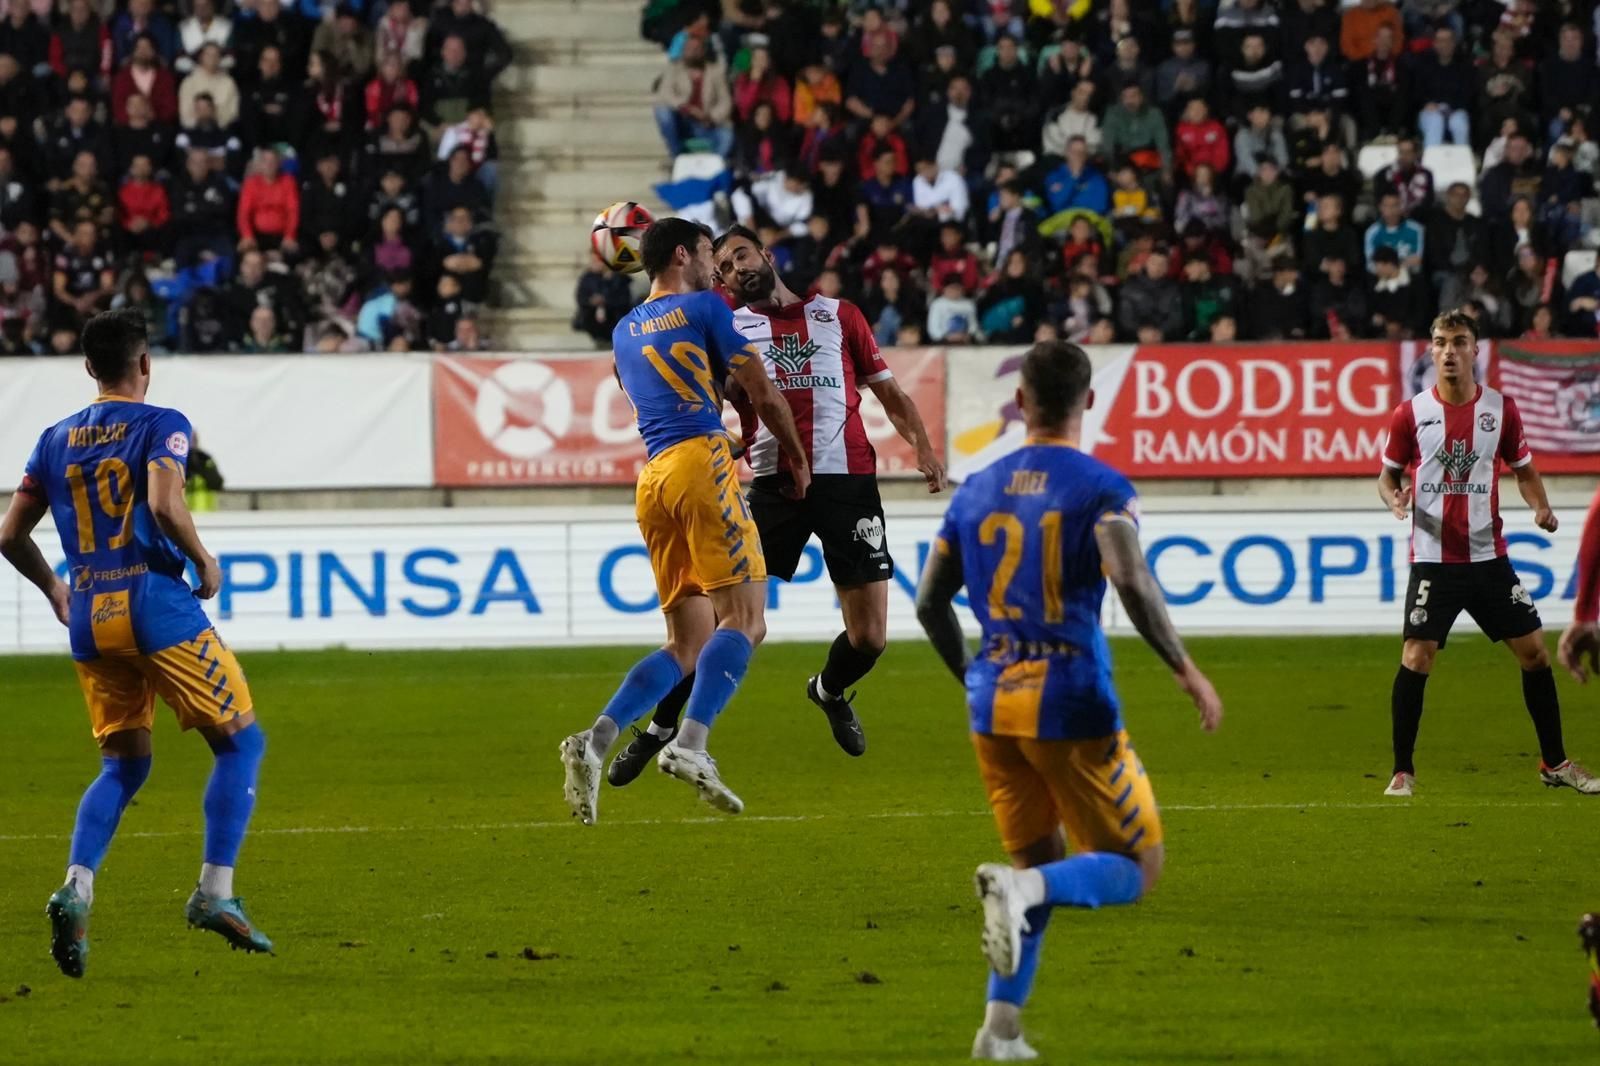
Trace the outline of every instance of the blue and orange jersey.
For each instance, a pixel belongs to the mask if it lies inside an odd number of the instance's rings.
[[[635,410],[639,429],[650,458],[681,441],[700,436],[725,434],[721,413],[722,385],[727,375],[758,354],[735,326],[732,310],[714,290],[684,294],[654,294],[628,314],[613,331],[613,348],[618,377]]]
[[[1085,739],[1112,735],[1122,727],[1109,647],[1099,621],[1106,585],[1094,529],[1104,520],[1137,522],[1137,495],[1128,479],[1060,439],[1032,438],[1024,446],[968,479],[953,496],[934,550],[959,553],[970,604],[983,629],[982,648],[969,669],[966,681],[972,730],[979,734],[1057,739]]]
[[[180,549],[157,527],[148,505],[148,471],[159,466],[184,476],[193,431],[187,418],[177,411],[102,395],[95,403],[44,431],[28,461],[19,491],[48,504],[70,567],[67,580],[71,590],[70,633],[73,658],[86,661],[104,654],[157,652],[191,639],[211,626],[185,579],[185,559]]]

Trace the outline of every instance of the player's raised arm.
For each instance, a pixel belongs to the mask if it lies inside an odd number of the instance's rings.
[[[0,521],[0,554],[20,573],[43,592],[49,600],[58,620],[67,626],[70,594],[68,587],[55,573],[32,538],[32,531],[48,513],[48,504],[24,488],[13,495],[6,513]]]
[[[959,554],[941,538],[928,558],[917,590],[916,611],[918,619],[935,650],[958,680],[964,681],[969,661],[969,653],[954,606],[954,599],[964,583],[962,563]]]
[[[149,507],[151,514],[161,531],[176,544],[194,564],[199,574],[200,584],[197,594],[201,599],[210,599],[219,592],[222,577],[219,563],[201,542],[185,500],[185,475],[177,463],[152,462],[148,469]]]
[[[1213,686],[1188,655],[1166,610],[1163,593],[1147,565],[1133,520],[1117,515],[1109,515],[1096,526],[1095,535],[1106,577],[1116,589],[1130,619],[1141,636],[1172,670],[1179,686],[1194,702],[1205,730],[1214,731],[1220,723],[1223,712],[1222,704]]]

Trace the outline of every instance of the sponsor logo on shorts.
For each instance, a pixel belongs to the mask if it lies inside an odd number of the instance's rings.
[[[867,541],[875,551],[881,549],[884,539],[884,529],[882,519],[876,516],[869,518],[863,518],[858,521],[852,536],[854,541]]]
[[[1497,421],[1494,415],[1486,412],[1480,415],[1478,419],[1478,425],[1481,431],[1486,433],[1493,432],[1497,426]]]
[[[187,456],[190,447],[189,436],[180,430],[171,434],[166,440],[166,448],[176,456],[183,457]]]
[[[1428,616],[1427,611],[1423,608],[1419,607],[1413,609],[1409,615],[1409,621],[1412,626],[1420,626],[1426,623]]]
[[[95,609],[92,615],[92,622],[96,625],[104,625],[116,619],[129,616],[129,605],[126,599],[119,596],[114,596],[106,599]]]
[[[1511,590],[1510,597],[1513,604],[1520,604],[1525,606],[1530,610],[1536,610],[1535,606],[1531,597],[1523,585],[1519,583],[1513,586]]]

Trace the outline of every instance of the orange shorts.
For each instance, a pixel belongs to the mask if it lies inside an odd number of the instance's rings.
[[[97,742],[112,733],[152,727],[156,694],[175,711],[182,729],[222,725],[252,711],[253,705],[246,679],[233,654],[210,628],[192,640],[151,654],[109,655],[75,664]]]
[[[689,438],[659,453],[645,465],[636,487],[636,515],[650,558],[662,611],[670,610],[688,597],[737,584],[766,580],[767,574],[759,536],[738,479],[728,437],[720,435]]]
[[[1113,736],[1086,740],[1055,740],[974,734],[972,738],[990,804],[1006,851],[1018,851],[1054,834],[1060,825],[1065,828],[1073,850],[1135,854],[1160,844],[1164,836],[1151,784],[1125,730]]]

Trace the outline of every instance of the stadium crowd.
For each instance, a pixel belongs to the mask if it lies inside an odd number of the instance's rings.
[[[1492,337],[1596,336],[1600,315],[1600,269],[1586,269],[1564,287],[1563,257],[1600,246],[1600,132],[1589,134],[1600,92],[1595,5],[1566,0],[1371,0],[1232,0],[1215,9],[1200,0],[653,0],[644,11],[643,34],[666,48],[654,114],[669,153],[718,152],[735,181],[726,213],[762,231],[792,287],[858,300],[882,343],[1019,343],[1052,335],[1082,342],[1404,338],[1422,335],[1437,308],[1468,306]],[[600,337],[627,295],[596,266],[580,283],[578,325]],[[1387,162],[1364,175],[1358,155],[1372,145]],[[1438,181],[1423,157],[1452,161],[1451,179]]]
[[[428,10],[417,0],[240,0],[231,10],[220,0],[3,0],[0,17],[0,355],[73,353],[85,317],[111,306],[137,307],[147,316],[153,349],[196,353],[477,349],[476,307],[484,301],[496,247],[491,221],[497,151],[490,107],[490,84],[512,59],[504,34],[468,0],[448,0]]]

